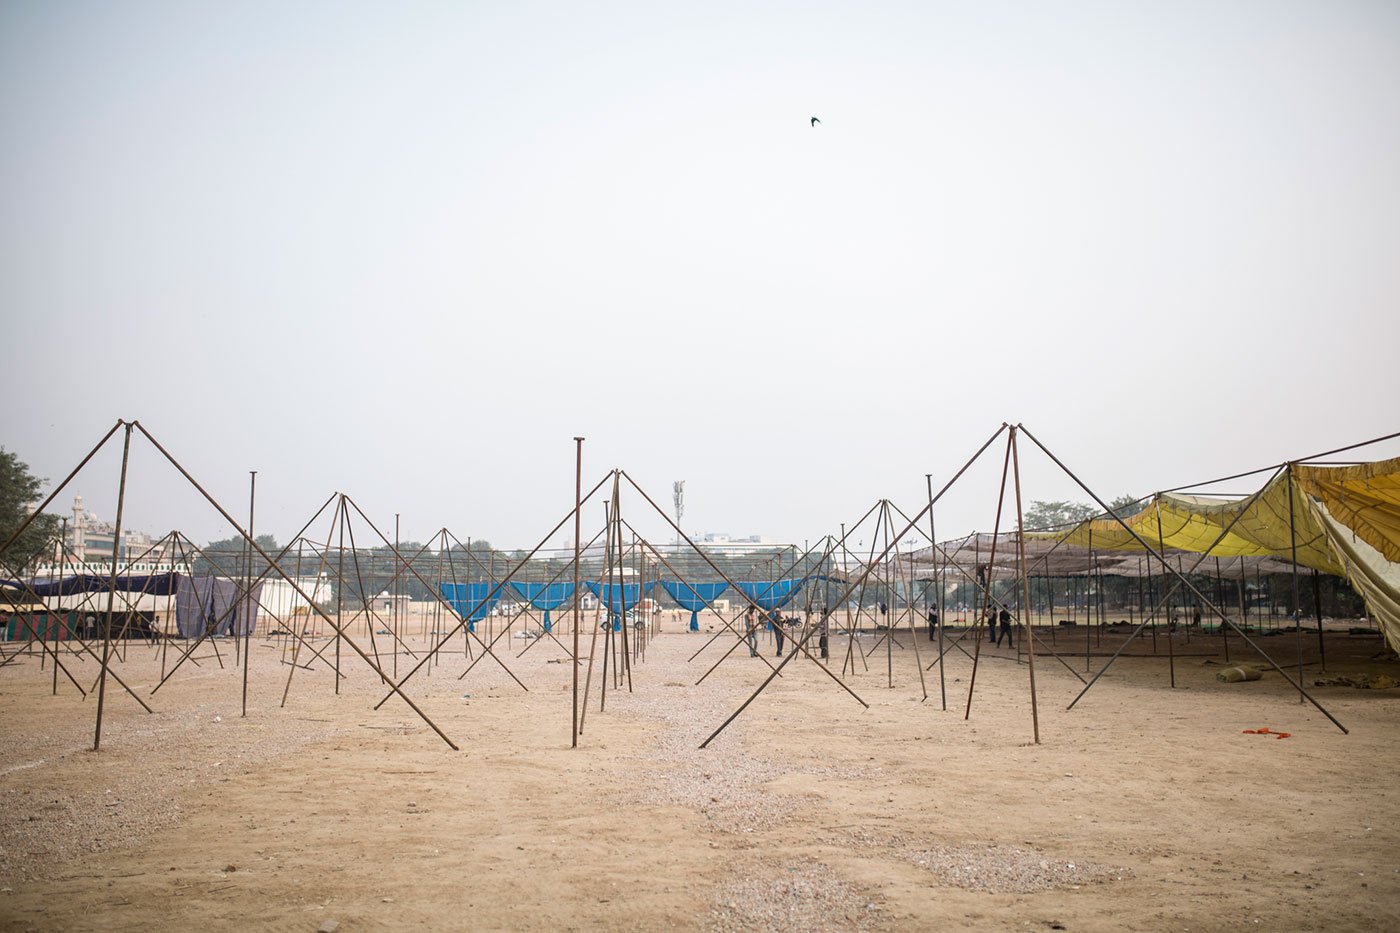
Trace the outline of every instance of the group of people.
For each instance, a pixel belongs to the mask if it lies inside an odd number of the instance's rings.
[[[985,611],[985,619],[988,631],[988,639],[999,647],[1004,638],[1008,646],[1014,648],[1012,621],[1014,616],[1004,606],[999,610],[990,606]],[[762,618],[770,624],[775,635],[777,656],[783,656],[786,640],[791,636],[784,628],[796,625],[799,620],[794,617],[785,617],[775,608],[764,614]],[[750,605],[745,614],[745,634],[751,657],[759,657],[758,642],[759,616],[756,606]],[[829,658],[829,614],[823,611],[818,626],[820,657]],[[930,641],[936,641],[940,618],[937,606],[931,605],[927,611],[928,637]],[[881,603],[879,608],[882,614],[888,611],[885,604]]]
[[[999,647],[1003,638],[1007,641],[1008,647],[1014,647],[1012,623],[1012,614],[1003,606],[999,611],[989,606],[984,613],[988,632],[988,639]],[[940,619],[937,607],[931,605],[927,612],[928,630],[928,637],[930,641],[936,640]]]
[[[795,617],[784,617],[775,607],[762,616],[771,626],[776,638],[776,656],[782,656],[787,636],[785,628],[795,626],[798,621]],[[751,604],[745,612],[745,637],[748,643],[751,657],[758,657],[758,632],[759,626],[757,608]],[[826,641],[825,630],[822,631],[822,642]]]

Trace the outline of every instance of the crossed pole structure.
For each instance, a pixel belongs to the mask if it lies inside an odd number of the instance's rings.
[[[494,552],[489,567],[446,528],[408,554],[399,540],[397,515],[392,539],[385,535],[347,493],[333,493],[289,543],[274,555],[258,544],[254,531],[257,473],[250,473],[247,525],[240,524],[139,421],[118,420],[0,547],[0,558],[107,444],[120,433],[122,440],[114,540],[120,543],[127,514],[128,477],[133,437],[145,440],[233,530],[240,549],[236,568],[174,531],[156,544],[177,550],[185,567],[195,558],[238,585],[233,600],[219,613],[202,617],[202,628],[177,656],[173,666],[166,667],[166,655],[175,640],[166,633],[159,633],[154,649],[161,653],[161,678],[151,692],[152,696],[187,663],[198,665],[197,650],[208,643],[221,667],[225,663],[214,636],[232,622],[236,664],[242,664],[243,711],[246,716],[252,625],[258,601],[257,589],[266,580],[280,580],[303,601],[308,622],[314,617],[332,633],[330,645],[315,645],[294,613],[285,620],[270,612],[284,641],[283,663],[290,667],[281,702],[285,705],[295,670],[311,670],[318,663],[334,672],[337,693],[342,679],[342,648],[349,648],[379,679],[388,690],[375,709],[397,695],[451,748],[459,748],[405,690],[405,684],[426,667],[428,672],[459,633],[463,636],[463,652],[471,661],[461,678],[488,657],[525,690],[529,689],[495,649],[501,638],[511,638],[514,616],[495,634],[488,625],[487,641],[479,636],[471,623],[480,612],[493,606],[507,586],[530,575],[531,561],[571,520],[574,526],[573,559],[546,577],[545,590],[571,572],[574,584],[568,612],[572,617],[573,646],[562,643],[544,624],[535,642],[547,635],[572,663],[571,741],[575,748],[584,729],[600,635],[603,642],[599,686],[599,710],[605,709],[607,687],[632,689],[633,664],[644,660],[647,642],[654,633],[654,621],[627,626],[629,608],[638,606],[663,570],[686,586],[692,586],[676,567],[679,545],[666,556],[666,549],[656,547],[639,533],[631,516],[623,517],[623,494],[639,496],[689,550],[740,597],[732,618],[725,618],[708,598],[702,600],[720,620],[722,628],[691,657],[692,661],[726,633],[733,639],[727,650],[695,683],[700,684],[741,645],[751,633],[738,619],[760,609],[768,594],[741,587],[624,469],[611,469],[584,495],[582,481],[582,437],[576,438],[574,505],[526,556],[509,561],[497,574]],[[1033,741],[1040,742],[1036,669],[1037,648],[1054,657],[1085,684],[1068,708],[1072,710],[1132,642],[1165,609],[1177,592],[1189,592],[1197,605],[1219,619],[1222,632],[1228,628],[1269,663],[1298,693],[1300,703],[1309,702],[1345,733],[1347,729],[1303,687],[1301,626],[1297,626],[1299,659],[1296,678],[1277,663],[1213,600],[1189,579],[1260,494],[1256,491],[1190,568],[1185,567],[1179,554],[1175,565],[1168,559],[1160,520],[1155,542],[1139,533],[1092,490],[1023,425],[1002,424],[936,493],[933,488],[932,474],[926,474],[928,500],[912,518],[887,499],[880,500],[848,531],[843,524],[840,537],[828,535],[799,552],[795,546],[772,555],[762,571],[775,587],[780,581],[789,585],[793,595],[806,586],[806,620],[776,664],[763,660],[770,671],[749,697],[700,745],[704,748],[734,722],[797,657],[808,660],[863,707],[869,706],[842,678],[848,666],[854,676],[856,655],[868,669],[867,659],[883,644],[887,658],[887,684],[893,688],[893,648],[898,644],[894,636],[901,621],[908,622],[924,701],[930,696],[923,672],[938,664],[943,708],[947,709],[946,686],[943,665],[948,652],[956,648],[969,656],[973,664],[964,716],[970,718],[984,633],[974,600],[973,644],[970,653],[962,643],[970,629],[945,643],[942,611],[936,628],[938,646],[935,658],[926,669],[920,657],[915,620],[915,585],[917,580],[906,540],[912,534],[928,539],[935,559],[942,554],[942,573],[935,571],[933,578],[938,590],[941,610],[949,566],[975,584],[985,611],[1012,611],[1006,592],[998,597],[995,588],[998,549],[1004,544],[1014,546],[1017,586],[1015,609],[1027,666]],[[1163,581],[1169,580],[1129,637],[1088,682],[1035,633],[1031,620],[1031,565],[1027,555],[1018,439],[1023,435],[1089,496],[1144,550],[1149,566],[1159,564]],[[60,646],[56,625],[48,621],[54,638],[33,638],[27,650],[39,649],[43,664],[52,663],[55,694],[60,672],[84,695],[97,693],[93,747],[100,750],[107,686],[109,678],[148,712],[154,711],[114,669],[126,652],[124,633],[114,631],[119,611],[124,623],[133,606],[130,596],[118,586],[122,560],[118,547],[107,575],[105,610],[101,610],[102,620],[100,645],[91,644],[86,637],[70,638]],[[986,565],[979,562],[974,574],[950,555],[937,540],[933,519],[935,506],[1004,432],[1006,440],[996,512]],[[371,590],[361,560],[362,553],[376,555],[367,575],[383,584],[383,591],[398,593],[402,584],[413,581],[430,593],[436,618],[449,618],[449,627],[433,629],[428,648],[416,652],[402,636],[397,599],[388,620],[376,611],[370,598]],[[597,568],[599,602],[594,616],[602,620],[592,628],[586,669],[579,640],[583,627],[582,569],[586,554],[602,538],[603,552]],[[808,642],[820,633],[824,639],[836,607],[846,608],[848,642],[840,676],[808,649]],[[873,587],[896,610],[894,618],[875,618],[879,637],[869,651],[855,651],[854,644],[865,608],[866,587]],[[442,590],[446,575],[459,580],[459,568],[463,576],[487,577],[487,594],[479,599],[449,599]],[[606,487],[603,528],[585,545],[581,539],[583,507]],[[875,521],[870,550],[851,575],[848,540],[873,514]],[[1292,584],[1295,606],[1298,594],[1293,462],[1278,467],[1288,472],[1289,522],[1293,562]],[[65,662],[65,658],[92,658],[99,662],[99,671],[93,687],[85,689]],[[308,593],[301,575],[303,549],[309,546],[316,566],[316,583]],[[1009,482],[1014,492],[1016,531],[1003,536],[1002,523]],[[322,580],[328,578],[336,590],[334,615],[318,602]],[[323,544],[304,535],[329,509],[331,518]],[[813,624],[811,610],[815,597],[814,579],[822,583],[823,593],[819,624]],[[829,597],[834,567],[839,555],[843,588],[834,601]],[[37,602],[43,599],[32,584],[20,581],[17,588]],[[1171,685],[1175,687],[1175,653],[1169,633],[1168,644]],[[377,636],[388,634],[391,663],[383,657]],[[398,660],[402,652],[415,663],[400,678]],[[368,649],[360,644],[354,632],[363,623],[368,633]],[[12,661],[18,654],[5,654],[0,657],[0,669]],[[349,620],[345,617],[347,591],[353,598]],[[852,596],[857,597],[856,619],[849,618]],[[66,567],[67,551],[60,547],[60,565]],[[295,546],[296,569],[287,568]],[[458,568],[458,555],[465,555],[466,566]],[[92,598],[90,593],[78,604],[80,609]],[[1037,559],[1049,562],[1049,552]],[[527,607],[523,615],[536,619]],[[64,587],[59,583],[60,607]],[[146,594],[137,590],[136,600]]]
[[[264,575],[275,575],[287,583],[328,626],[335,630],[338,643],[343,642],[390,687],[390,695],[399,696],[451,749],[459,748],[393,678],[379,666],[371,655],[343,630],[339,618],[334,619],[316,604],[295,579],[291,579],[276,560],[253,539],[250,527],[243,527],[139,421],[118,420],[0,547],[0,557],[5,553],[102,449],[120,432],[122,436],[121,466],[119,475],[114,540],[119,546],[125,514],[132,439],[138,435],[153,447],[227,523],[242,541],[251,559],[261,558],[266,568]],[[154,710],[113,669],[113,632],[121,560],[119,547],[114,550],[107,588],[107,603],[103,620],[93,747],[100,751],[107,681],[113,680],[148,713]],[[56,650],[49,650],[49,657],[56,665],[62,663]],[[249,576],[244,573],[244,590],[238,595],[245,600]],[[65,672],[76,685],[78,681],[64,668]],[[248,664],[246,647],[241,660]]]
[[[1035,670],[1035,639],[1030,621],[1029,569],[1025,551],[1025,525],[1021,491],[1018,437],[1023,434],[1052,462],[1122,526],[1175,583],[1193,593],[1200,604],[1228,625],[1275,669],[1300,694],[1300,701],[1310,702],[1343,732],[1347,729],[1304,688],[1301,675],[1296,680],[1278,664],[1164,556],[1162,547],[1143,539],[1024,425],[1002,424],[936,494],[930,492],[927,504],[885,543],[883,550],[865,565],[857,577],[849,582],[835,602],[844,604],[894,551],[899,542],[932,513],[936,504],[1004,431],[1007,437],[989,567],[995,566],[995,551],[1000,534],[1001,514],[1006,495],[1008,469],[1014,487],[1016,511],[1016,542],[1019,573],[1022,643],[1026,646],[1033,742],[1039,745],[1040,735]],[[705,748],[757,700],[797,652],[793,650],[699,746]],[[969,683],[965,718],[970,717],[983,627],[974,623],[973,675]],[[990,605],[992,573],[980,574],[978,582]],[[1070,704],[1071,709],[1104,671],[1100,671]],[[809,631],[798,640],[798,649],[813,635]]]

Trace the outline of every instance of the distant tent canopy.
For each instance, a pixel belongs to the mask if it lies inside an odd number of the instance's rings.
[[[782,579],[784,580],[740,582],[736,584],[744,594],[761,609],[767,611],[784,607],[797,593],[805,582],[800,579]]]
[[[8,579],[0,583],[8,596],[48,599],[94,593],[118,592],[143,596],[174,596],[178,632],[185,638],[205,635],[252,634],[256,629],[258,602],[263,586],[261,581],[255,584],[245,598],[239,599],[243,583],[232,579],[210,576],[193,576],[171,572],[156,574],[111,576],[100,574],[81,574],[57,580],[26,582]]]
[[[1129,528],[1154,549],[1165,547],[1214,556],[1275,556],[1289,558],[1295,543],[1298,564],[1339,576],[1344,570],[1329,546],[1321,521],[1305,500],[1300,483],[1293,484],[1293,534],[1290,538],[1288,479],[1280,474],[1252,501],[1162,493],[1155,497],[1146,508],[1123,519]],[[1082,523],[1069,531],[1047,535],[1053,539],[1109,551],[1146,551],[1145,547],[1115,519],[1103,518]]]
[[[1284,561],[1346,578],[1363,597],[1392,649],[1400,650],[1400,458],[1342,467],[1296,464],[1274,477],[1256,496],[1235,500],[1161,493],[1152,499],[1142,510],[1123,519],[1100,518],[1084,522],[1067,531],[1040,533],[1026,537],[1108,551],[1145,551],[1144,547],[1122,524],[1126,525],[1150,546],[1222,557],[1253,556]],[[1274,572],[1290,572],[1289,564]]]
[[[655,582],[646,583],[643,591],[641,584],[630,583],[618,585],[588,581],[585,586],[614,613],[629,611],[643,598],[655,588]]]
[[[642,584],[629,583],[617,585],[586,580],[586,586],[600,601],[608,607],[615,629],[619,629],[627,611],[632,610],[640,600],[654,589],[655,582],[646,583],[644,589]]]
[[[510,585],[520,597],[530,603],[535,608],[544,611],[543,625],[545,631],[550,631],[552,627],[550,612],[573,598],[575,588],[573,583],[521,583],[512,581]]]
[[[709,606],[724,592],[729,588],[729,584],[724,582],[691,584],[679,581],[662,581],[662,586],[671,597],[681,608],[691,612],[689,630],[698,631],[698,612]]]
[[[18,580],[5,580],[0,582],[6,590],[13,590],[25,596],[43,598],[108,592],[112,579],[110,575],[94,574],[81,574],[59,580],[26,583]],[[117,575],[115,591],[157,596],[170,596],[176,593],[180,574],[176,573],[141,575]]]
[[[901,566],[895,576],[909,574],[911,580],[951,579],[959,573],[959,566],[972,579],[980,568],[985,568],[991,579],[1001,581],[1020,578],[1020,561],[1016,533],[1010,532],[998,535],[994,564],[991,552],[992,534],[980,533],[940,544],[939,549],[924,548],[900,556]],[[1091,573],[1123,577],[1159,576],[1164,572],[1159,561],[1148,556],[1146,550],[1126,551],[1099,550],[1097,537],[1092,547],[1056,540],[1054,536],[1029,533],[1025,544],[1027,571],[1033,577],[1077,576]],[[1293,566],[1290,562],[1269,556],[1212,557],[1208,569],[1213,573],[1231,577],[1245,573],[1289,573]],[[1188,571],[1199,554],[1169,547],[1163,552],[1173,568],[1183,573]]]
[[[499,598],[499,584],[485,582],[474,582],[472,583],[440,583],[440,590],[442,595],[459,617],[466,619],[469,631],[475,631],[475,622],[485,619]]]

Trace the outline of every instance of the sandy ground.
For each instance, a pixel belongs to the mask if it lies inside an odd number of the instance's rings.
[[[331,920],[341,929],[830,929],[1305,930],[1400,929],[1400,828],[1392,817],[1400,690],[1316,689],[1319,700],[1352,731],[1345,735],[1271,672],[1255,683],[1219,684],[1207,657],[1179,657],[1176,690],[1169,689],[1166,659],[1121,660],[1071,712],[1080,681],[1052,658],[1037,661],[1041,745],[1032,744],[1027,667],[1003,647],[983,653],[970,721],[963,718],[972,663],[954,649],[948,660],[944,712],[936,668],[925,675],[929,698],[924,702],[909,636],[887,656],[883,645],[847,681],[868,710],[811,662],[799,659],[707,750],[696,748],[769,672],[742,649],[696,687],[720,647],[687,662],[709,635],[660,634],[632,669],[632,690],[609,688],[603,712],[594,689],[580,748],[569,749],[570,668],[557,644],[516,641],[500,655],[530,690],[522,690],[490,659],[457,678],[466,666],[459,643],[444,665],[413,677],[406,691],[462,749],[454,752],[398,698],[373,711],[384,688],[348,650],[340,695],[326,666],[296,671],[286,708],[278,707],[288,670],[276,645],[254,643],[247,718],[240,716],[241,671],[220,666],[207,646],[152,696],[162,665],[149,646],[131,646],[116,672],[156,709],[150,715],[109,681],[101,752],[91,752],[95,705],[61,677],[57,697],[37,655],[0,669],[0,930],[260,929],[314,931]],[[1328,670],[1398,673],[1395,662],[1370,661],[1378,640],[1331,635]],[[65,659],[85,688],[96,677],[96,662]],[[1242,733],[1258,726],[1291,733],[1288,739]],[[1278,637],[1268,647],[1291,659]]]

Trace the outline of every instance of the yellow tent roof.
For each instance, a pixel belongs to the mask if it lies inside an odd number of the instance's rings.
[[[1170,548],[1222,557],[1245,556],[1276,556],[1291,560],[1296,542],[1296,563],[1340,576],[1345,571],[1328,544],[1323,527],[1305,500],[1300,482],[1293,483],[1293,521],[1290,535],[1289,484],[1286,473],[1279,473],[1254,497],[1238,500],[1163,493],[1158,495],[1141,511],[1124,519],[1124,525],[1111,518],[1090,520],[1069,531],[1044,535],[1074,544],[1104,550],[1145,551],[1135,534],[1154,549]]]
[[[1156,495],[1143,510],[1122,519],[1102,518],[1086,521],[1067,531],[1040,533],[1034,536],[1105,551],[1179,550],[1224,557],[1245,556],[1273,556],[1348,579],[1366,600],[1370,612],[1380,624],[1391,647],[1400,650],[1400,458],[1342,467],[1292,464],[1280,469],[1256,495],[1238,500],[1163,493]]]
[[[1295,481],[1310,495],[1321,501],[1330,515],[1383,555],[1390,562],[1400,562],[1400,458],[1343,467],[1319,467],[1302,465],[1295,467]]]

